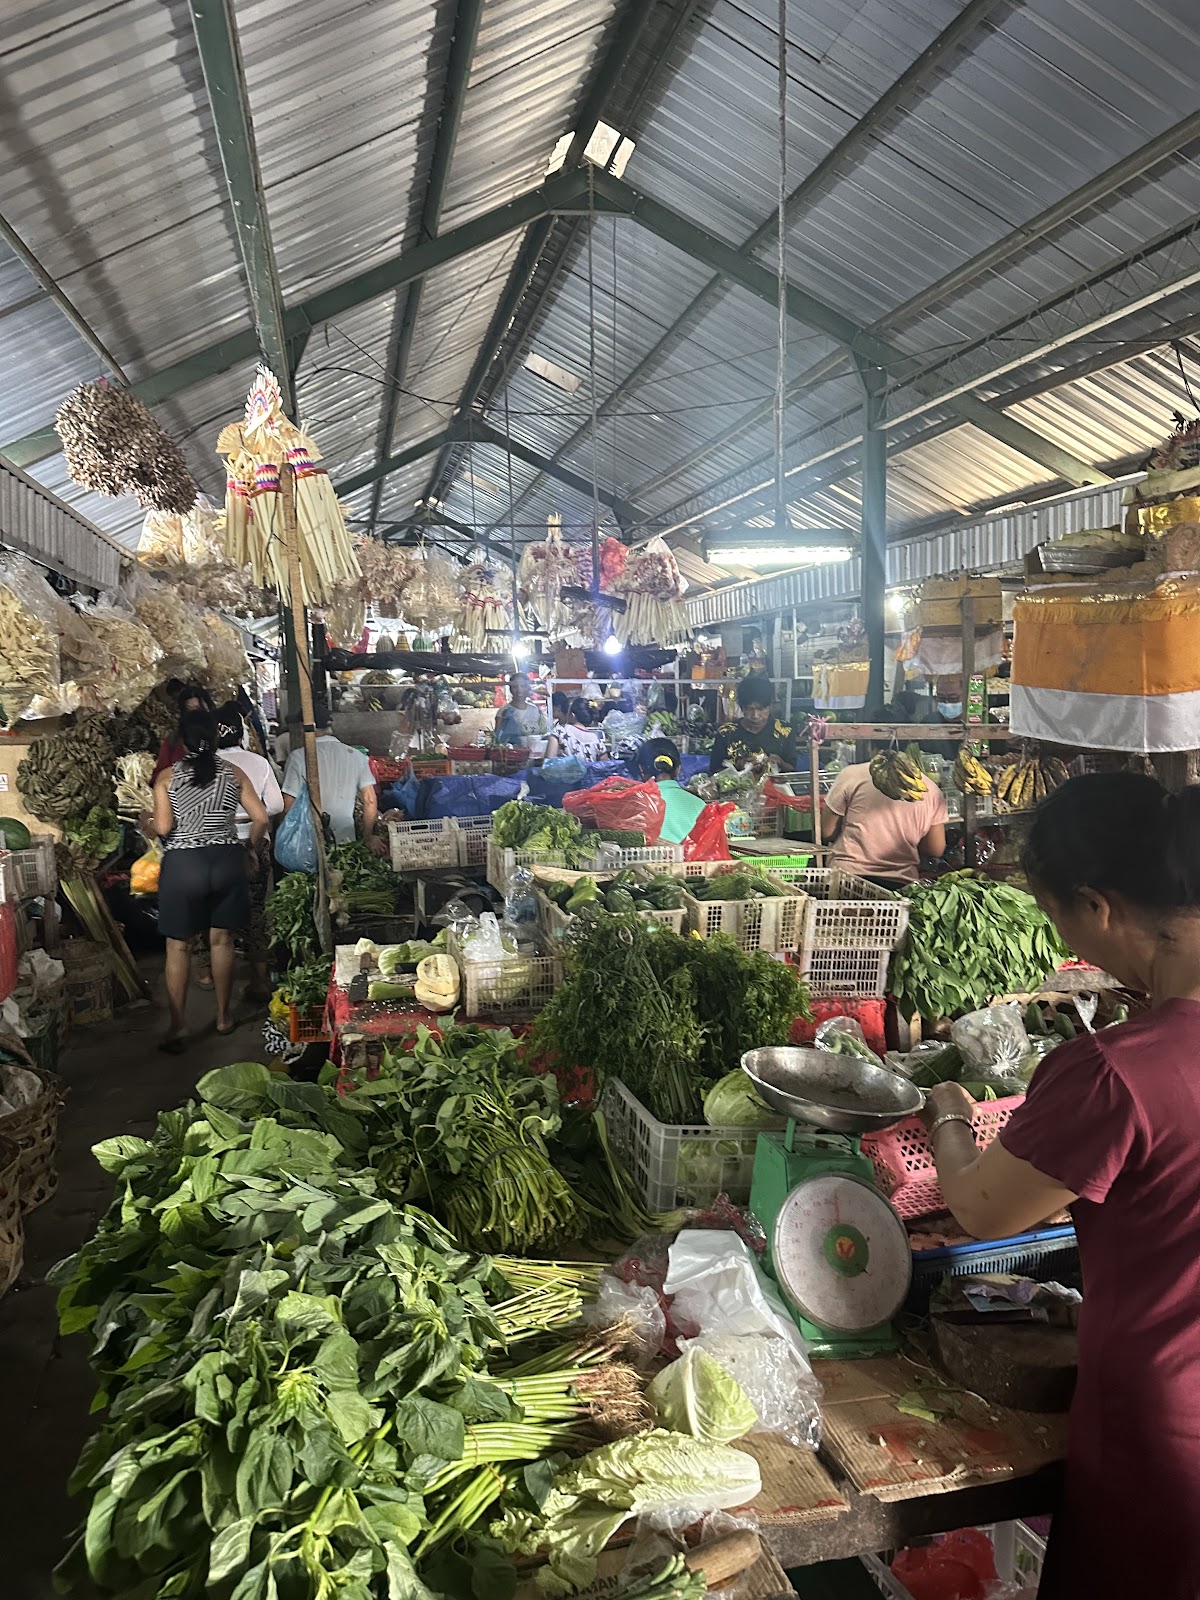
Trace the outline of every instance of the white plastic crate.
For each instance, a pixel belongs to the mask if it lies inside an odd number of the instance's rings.
[[[1035,1591],[1040,1581],[1047,1543],[1019,1520],[980,1527],[978,1531],[986,1533],[992,1541],[998,1578],[1002,1583],[1018,1585],[1031,1591]],[[890,1559],[873,1554],[863,1554],[859,1559],[877,1589],[892,1600],[913,1600],[910,1591],[895,1577],[890,1568]]]
[[[399,872],[448,868],[459,865],[459,838],[455,819],[432,819],[421,821],[389,822],[388,827],[392,871]]]
[[[706,939],[717,932],[729,934],[746,951],[784,952],[796,950],[800,944],[808,899],[804,892],[788,884],[789,894],[777,897],[758,897],[742,900],[698,899],[685,888],[684,895],[688,927]]]
[[[57,886],[57,875],[54,838],[47,836],[33,836],[30,848],[6,853],[4,860],[4,897],[17,901],[55,893]]]
[[[808,868],[796,881],[810,896],[806,911],[802,942],[804,950],[853,950],[892,951],[899,947],[908,926],[909,904],[866,880],[831,869]],[[819,894],[818,887],[828,887],[829,893]]]
[[[574,920],[574,916],[561,908],[540,887],[534,892],[538,907],[538,925],[549,943],[555,948],[560,947]],[[658,910],[640,907],[637,912],[644,920],[661,923],[677,933],[682,933],[686,915],[684,908],[676,910]]]
[[[799,950],[796,967],[814,996],[835,996],[881,998],[886,994],[891,952],[887,950],[839,949],[813,949]]]
[[[599,1103],[614,1151],[634,1181],[649,1211],[670,1211],[682,1206],[703,1207],[725,1192],[736,1205],[748,1204],[757,1135],[757,1130],[666,1124],[657,1120],[619,1078],[606,1082]]]
[[[493,819],[491,815],[456,819],[459,842],[459,866],[471,868],[486,866],[488,845],[491,837]]]
[[[501,893],[505,893],[508,879],[517,866],[545,865],[566,868],[570,866],[563,852],[501,848],[490,839],[487,846],[486,866],[488,882]],[[613,873],[626,867],[638,865],[653,866],[657,869],[668,869],[682,860],[682,846],[674,844],[619,849],[615,859],[600,866],[593,857],[570,869],[600,873]]]
[[[497,1019],[510,1022],[529,1020],[545,1006],[562,982],[563,972],[561,959],[553,954],[524,957],[525,967],[515,977],[512,966],[499,961],[472,961],[465,958],[461,944],[452,931],[448,936],[447,947],[459,968],[461,979],[460,1016],[465,1019]]]

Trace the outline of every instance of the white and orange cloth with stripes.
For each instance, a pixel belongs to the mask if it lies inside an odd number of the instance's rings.
[[[1015,735],[1064,745],[1147,753],[1200,749],[1200,576],[1168,578],[1147,592],[1127,593],[1099,588],[1062,594],[1049,591],[1022,596],[1015,601],[1010,726]]]

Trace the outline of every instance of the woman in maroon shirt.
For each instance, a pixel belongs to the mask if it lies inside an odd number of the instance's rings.
[[[1113,773],[1074,779],[1049,796],[1036,812],[1023,862],[1039,902],[1075,952],[1151,998],[1145,1015],[1058,1047],[1040,1066],[1027,1097],[997,1141],[979,1155],[969,1128],[973,1101],[955,1084],[932,1090],[924,1112],[946,1201],[966,1230],[982,1238],[1012,1236],[1070,1204],[1080,1247],[1084,1292],[1064,1502],[1055,1517],[1039,1596],[1044,1600],[1088,1595],[1089,1600],[1196,1600],[1200,1593],[1200,787],[1169,795],[1151,777]]]

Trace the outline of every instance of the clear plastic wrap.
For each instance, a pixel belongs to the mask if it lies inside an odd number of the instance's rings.
[[[76,679],[82,704],[90,709],[132,711],[142,702],[161,679],[162,650],[149,629],[131,613],[115,605],[84,602],[79,607],[103,656],[101,664]]]
[[[161,673],[190,681],[205,665],[205,652],[193,620],[193,614],[175,587],[168,583],[159,582],[136,572],[123,588],[123,596],[132,607],[137,617],[149,630],[162,649]]]
[[[0,697],[5,725],[10,725],[26,711],[36,696],[54,696],[60,682],[60,649],[61,627],[59,612],[60,602],[36,567],[23,556],[15,553],[0,554]]]
[[[861,1024],[856,1019],[845,1016],[835,1016],[827,1019],[819,1025],[815,1033],[814,1042],[816,1048],[832,1053],[854,1056],[875,1065],[884,1064],[867,1043]]]
[[[202,612],[197,619],[196,629],[204,654],[204,666],[201,676],[207,687],[219,694],[229,693],[245,682],[251,675],[241,636],[233,625],[213,612]]]
[[[644,1370],[656,1363],[666,1335],[666,1317],[658,1292],[652,1287],[623,1279],[606,1270],[599,1278],[596,1295],[585,1307],[581,1319],[587,1326],[602,1329],[620,1325],[626,1358]]]
[[[778,1433],[796,1446],[814,1448],[819,1444],[821,1387],[808,1362],[806,1346],[774,1286],[758,1269],[750,1251],[737,1233],[721,1230],[683,1229],[670,1248],[664,1291],[672,1300],[671,1323],[692,1329],[692,1338],[677,1341],[682,1353],[693,1343],[717,1360],[741,1385],[758,1414],[758,1430]]]
[[[749,1592],[747,1580],[762,1551],[757,1521],[745,1512],[711,1511],[697,1515],[694,1511],[661,1510],[641,1514],[635,1525],[632,1540],[626,1549],[616,1600],[664,1569],[673,1556],[685,1556],[689,1565],[707,1573],[716,1568],[716,1583],[707,1589],[706,1600],[739,1600]],[[711,1562],[705,1567],[706,1552]]]
[[[1021,1062],[1029,1052],[1030,1041],[1025,1029],[1022,1008],[1015,1002],[1007,1002],[983,1008],[958,1019],[951,1026],[951,1038],[965,1060],[964,1076],[969,1076],[965,1069],[978,1069],[980,1073],[1001,1077],[1014,1075]]]

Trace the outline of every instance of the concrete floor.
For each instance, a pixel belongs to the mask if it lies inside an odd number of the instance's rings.
[[[120,1009],[112,1022],[71,1032],[58,1069],[69,1093],[60,1121],[58,1192],[26,1219],[25,1265],[18,1281],[0,1301],[0,1600],[49,1600],[54,1593],[50,1573],[73,1536],[82,1507],[66,1495],[66,1483],[91,1425],[88,1410],[94,1386],[87,1362],[88,1336],[58,1337],[53,1292],[43,1281],[48,1269],[88,1239],[109,1202],[112,1180],[90,1156],[93,1143],[119,1133],[150,1134],[157,1114],[185,1100],[199,1077],[212,1067],[243,1059],[264,1059],[260,1016],[226,1039],[214,1034],[212,994],[192,991],[188,1020],[194,1041],[182,1057],[165,1056],[155,1048],[166,1024],[163,1004]],[[161,997],[161,961],[144,969]],[[90,1593],[76,1589],[77,1600],[93,1600]]]

